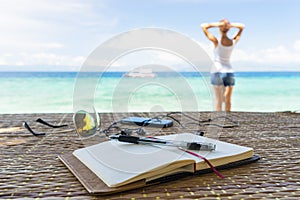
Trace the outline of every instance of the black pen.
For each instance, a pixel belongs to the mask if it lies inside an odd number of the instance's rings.
[[[192,150],[196,150],[211,151],[216,149],[216,145],[211,143],[197,142],[190,142],[180,141],[170,140],[166,140],[150,137],[141,137],[122,135],[114,135],[110,136],[110,139],[115,140],[117,140],[121,142],[124,142],[136,144],[158,145],[163,145],[179,147],[186,149]]]

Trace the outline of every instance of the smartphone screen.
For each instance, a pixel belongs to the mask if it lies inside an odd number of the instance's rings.
[[[121,120],[121,123],[126,124],[136,125],[141,126],[148,126],[152,127],[165,128],[173,126],[173,121],[171,120],[152,119],[151,118],[133,117],[129,117]]]

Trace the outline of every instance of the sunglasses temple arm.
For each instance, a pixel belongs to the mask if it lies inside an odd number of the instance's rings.
[[[42,136],[46,134],[44,133],[38,133],[33,131],[27,123],[28,122],[24,122],[23,124],[25,128],[35,136]]]
[[[59,125],[53,125],[48,123],[40,118],[39,118],[35,121],[40,123],[46,125],[53,128],[59,128],[69,126],[67,124]]]

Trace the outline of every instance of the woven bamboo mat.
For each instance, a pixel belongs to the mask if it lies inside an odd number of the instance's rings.
[[[213,173],[184,178],[179,180],[107,196],[91,196],[59,160],[56,155],[80,148],[99,141],[93,140],[82,142],[76,135],[73,127],[71,114],[40,114],[0,115],[0,199],[30,198],[35,199],[128,199],[132,200],[139,199],[300,199],[300,115],[292,113],[250,113],[234,112],[226,115],[226,116],[241,123],[239,127],[218,129],[216,134],[205,126],[200,127],[189,123],[189,119],[178,114],[174,116],[184,122],[186,128],[182,128],[176,123],[170,128],[163,130],[148,128],[147,133],[155,135],[170,134],[178,132],[194,132],[198,130],[204,131],[206,136],[216,138],[220,140],[254,148],[256,154],[262,157],[260,161],[244,166],[220,171],[226,178],[221,180]],[[129,115],[122,113],[117,114],[101,114],[101,121],[102,127],[108,126],[111,122]],[[39,117],[53,124],[68,123],[69,127],[54,129],[44,127],[34,122]],[[22,121],[27,121],[35,131],[46,132],[46,137],[35,137],[22,127]],[[211,113],[186,113],[190,116],[197,117],[203,120],[211,117]],[[148,116],[144,113],[135,113],[136,116]]]

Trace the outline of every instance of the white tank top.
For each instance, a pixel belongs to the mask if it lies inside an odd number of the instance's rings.
[[[234,43],[230,46],[225,46],[220,43],[222,42],[218,42],[218,46],[214,49],[214,53],[215,57],[214,61],[214,65],[211,70],[211,73],[221,72],[222,73],[233,73],[234,71],[231,65],[230,60],[231,55],[234,47]]]

